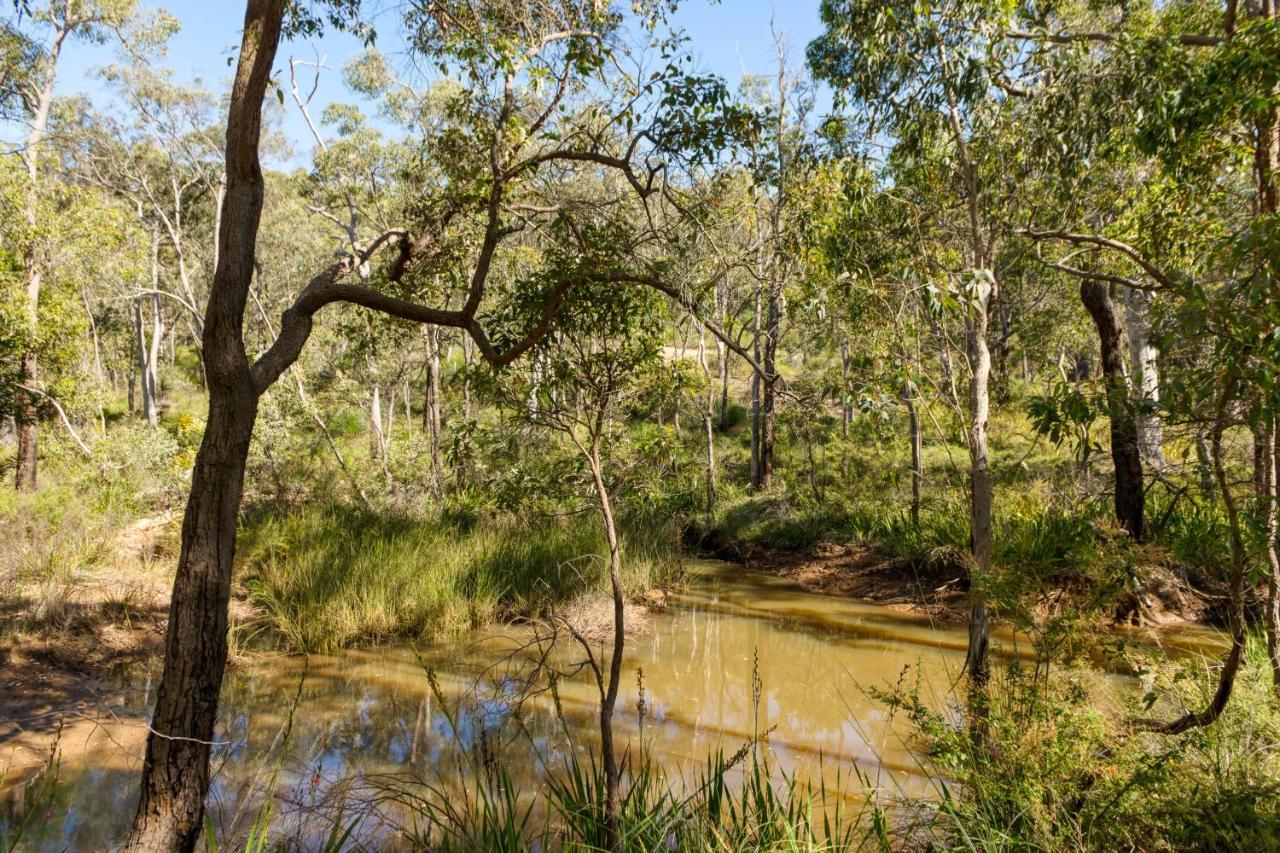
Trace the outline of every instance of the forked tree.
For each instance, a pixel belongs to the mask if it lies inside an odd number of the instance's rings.
[[[579,175],[612,175],[623,192],[616,203],[648,203],[664,196],[666,160],[682,143],[714,144],[682,117],[692,102],[718,95],[700,80],[687,80],[673,64],[642,82],[610,77],[621,64],[618,14],[604,6],[556,2],[472,4],[410,3],[405,17],[415,49],[456,69],[470,84],[458,89],[453,122],[423,149],[449,159],[445,182],[424,188],[409,226],[383,231],[356,246],[311,278],[282,315],[274,341],[254,359],[246,347],[245,314],[255,263],[265,187],[259,153],[263,103],[283,29],[314,30],[322,21],[284,0],[249,0],[227,117],[225,195],[218,232],[217,259],[201,338],[209,397],[206,429],[194,464],[166,633],[164,663],[143,767],[141,797],[127,844],[129,850],[191,850],[200,834],[218,700],[227,658],[228,601],[247,457],[261,398],[302,353],[318,311],[334,302],[360,306],[407,321],[462,330],[488,365],[501,368],[522,356],[548,332],[568,291],[578,284],[655,288],[691,307],[693,298],[664,274],[665,258],[647,258],[627,246],[596,246],[573,264],[534,268],[518,282],[499,282],[494,259],[517,234],[527,244],[577,202],[570,191]],[[434,308],[416,299],[415,282],[431,277],[444,262],[466,265],[458,309]],[[490,304],[505,293],[534,303],[520,324]],[[359,3],[329,0],[324,16],[331,21],[356,23]],[[367,277],[360,275],[384,257],[389,261]],[[650,101],[666,107],[641,116]],[[460,246],[471,252],[464,258],[453,257]]]

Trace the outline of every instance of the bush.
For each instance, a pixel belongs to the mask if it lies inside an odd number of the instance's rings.
[[[1263,643],[1254,640],[1228,710],[1214,725],[1173,736],[1139,733],[1129,723],[1136,716],[1172,716],[1186,707],[1201,708],[1217,685],[1216,664],[1164,664],[1147,674],[1150,691],[1139,695],[1109,683],[1095,671],[1064,672],[1051,679],[1045,666],[1012,665],[995,673],[989,703],[990,748],[983,747],[951,717],[926,709],[917,691],[880,694],[891,707],[908,713],[921,734],[922,770],[936,775],[936,801],[913,803],[900,830],[918,846],[947,849],[1056,850],[1265,850],[1280,846],[1280,760],[1273,747],[1280,739],[1280,715],[1274,703]]]

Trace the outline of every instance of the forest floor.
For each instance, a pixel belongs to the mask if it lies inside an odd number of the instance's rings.
[[[177,521],[168,513],[136,520],[119,531],[108,544],[112,556],[91,568],[62,569],[57,576],[19,588],[16,595],[3,600],[0,637],[0,778],[20,779],[51,761],[55,747],[59,757],[65,759],[112,741],[121,746],[120,755],[140,757],[146,733],[145,722],[129,709],[124,675],[154,664],[162,651],[172,577],[167,560],[159,559]]]

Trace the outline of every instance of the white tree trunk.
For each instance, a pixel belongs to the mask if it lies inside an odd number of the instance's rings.
[[[1162,421],[1155,409],[1159,402],[1158,351],[1150,340],[1152,293],[1129,288],[1126,293],[1126,321],[1129,339],[1131,384],[1136,403],[1138,442],[1143,464],[1158,469],[1164,467]]]
[[[440,395],[441,387],[440,378],[441,368],[439,330],[436,326],[428,326],[423,330],[427,346],[427,376],[426,399],[424,409],[424,421],[430,442],[432,471],[438,477],[442,469],[442,445]]]
[[[371,437],[370,456],[375,459],[383,457],[385,448],[385,440],[383,432],[383,422],[381,392],[379,387],[375,381],[372,387],[370,400],[369,417],[372,432]]]

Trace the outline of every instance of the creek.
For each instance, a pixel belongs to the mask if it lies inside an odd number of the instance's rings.
[[[503,769],[524,793],[544,788],[549,774],[562,772],[567,751],[577,750],[584,760],[597,741],[597,691],[580,646],[563,634],[548,654],[530,626],[502,625],[428,645],[366,647],[329,655],[259,657],[231,669],[224,687],[209,813],[220,833],[253,820],[268,780],[277,777],[276,821],[315,838],[336,809],[360,817],[361,835],[392,833],[406,821],[403,809],[385,809],[388,792],[436,790],[463,802],[455,786],[478,767]],[[907,722],[867,691],[897,687],[917,691],[928,706],[947,712],[963,661],[966,637],[962,628],[935,626],[927,618],[853,600],[813,595],[775,577],[719,562],[690,563],[688,585],[629,636],[615,726],[619,742],[643,748],[675,786],[694,778],[717,749],[728,755],[759,736],[774,774],[824,782],[857,797],[870,785],[887,795],[927,796],[933,787]],[[22,837],[24,850],[103,849],[121,837],[131,816],[145,728],[138,723],[151,703],[154,672],[134,675],[113,707],[81,744],[66,743],[56,786]],[[528,674],[536,658],[564,673],[553,690]],[[1030,657],[1027,644],[1004,632],[995,638],[1000,655]],[[1133,690],[1134,679],[1098,672],[1102,690]],[[7,821],[19,804],[10,790]]]

